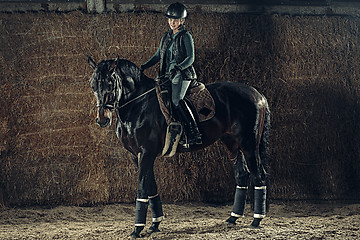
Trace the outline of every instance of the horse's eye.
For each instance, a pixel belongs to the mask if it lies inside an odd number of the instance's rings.
[[[96,81],[91,81],[91,87],[94,92],[97,90],[97,86]]]
[[[111,82],[108,82],[108,86],[107,87],[109,91],[112,91],[113,89],[113,82],[109,81]]]

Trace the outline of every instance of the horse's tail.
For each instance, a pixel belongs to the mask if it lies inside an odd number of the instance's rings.
[[[270,205],[269,199],[270,187],[269,163],[269,140],[271,127],[270,116],[270,110],[268,105],[266,102],[266,107],[265,112],[263,129],[262,134],[260,141],[259,148],[259,153],[261,161],[266,173],[265,180],[265,182],[267,190],[266,207],[267,211],[269,211]]]
[[[270,118],[270,110],[268,104],[266,104],[265,111],[264,122],[262,134],[260,139],[259,150],[260,157],[263,165],[264,166],[267,173],[268,175],[268,168],[269,162],[268,164],[269,152],[269,139],[271,127]]]

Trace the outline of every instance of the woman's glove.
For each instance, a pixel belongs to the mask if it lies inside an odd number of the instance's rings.
[[[179,67],[175,65],[173,69],[170,70],[170,79],[173,79],[176,75],[179,71],[180,73],[180,68]]]
[[[144,70],[144,65],[141,65],[139,68],[142,73],[145,69]]]

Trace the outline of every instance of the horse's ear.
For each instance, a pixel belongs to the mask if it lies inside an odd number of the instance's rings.
[[[89,56],[87,56],[89,65],[93,68],[94,71],[96,68],[96,62]]]
[[[109,70],[112,71],[114,71],[118,64],[120,59],[118,55],[117,57],[110,66]]]

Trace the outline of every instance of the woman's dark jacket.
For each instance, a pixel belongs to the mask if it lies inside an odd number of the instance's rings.
[[[197,77],[193,64],[195,58],[194,49],[193,39],[189,31],[182,26],[179,32],[175,35],[175,39],[173,39],[173,33],[171,29],[165,33],[161,40],[160,45],[157,51],[152,58],[143,65],[142,66],[143,69],[146,69],[154,65],[160,61],[159,77],[164,76],[170,70],[168,64],[167,60],[166,53],[172,41],[174,41],[172,54],[175,56],[176,66],[180,69],[182,76],[183,80],[195,80]]]

